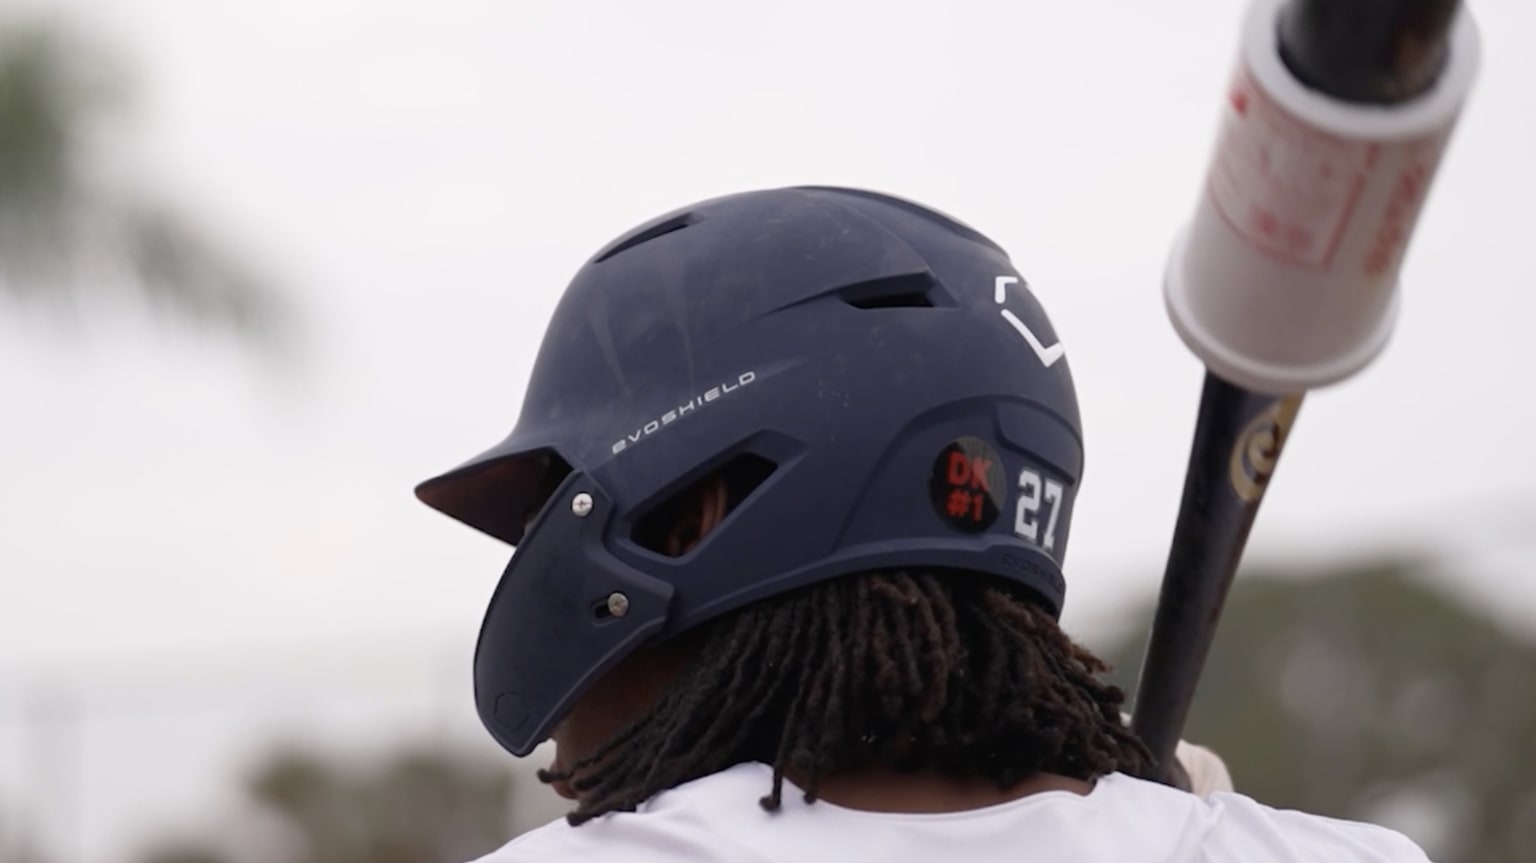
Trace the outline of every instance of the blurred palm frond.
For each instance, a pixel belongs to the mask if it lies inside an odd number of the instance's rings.
[[[231,332],[250,344],[266,348],[285,348],[293,335],[294,316],[277,292],[246,263],[223,249],[201,227],[173,206],[131,183],[108,179],[96,141],[112,140],[100,127],[122,103],[126,90],[101,54],[49,27],[0,21],[0,294],[22,302],[40,302],[70,314],[100,305],[114,294],[198,328]]]

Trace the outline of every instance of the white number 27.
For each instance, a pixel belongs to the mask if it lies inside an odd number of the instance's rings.
[[[1043,550],[1050,552],[1054,549],[1056,525],[1063,486],[1054,480],[1043,479],[1038,471],[1027,468],[1021,471],[1018,481],[1018,498],[1015,516],[1014,531],[1017,536],[1040,545]],[[1045,520],[1043,537],[1040,536],[1042,516]],[[1041,508],[1046,507],[1048,511],[1042,515]]]

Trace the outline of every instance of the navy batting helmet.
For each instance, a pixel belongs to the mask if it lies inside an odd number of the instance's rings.
[[[967,225],[910,201],[854,189],[792,188],[725,196],[675,211],[628,232],[590,259],[567,288],[548,326],[515,429],[498,446],[416,489],[421,501],[516,548],[487,609],[476,653],[474,678],[478,711],[493,736],[513,754],[528,755],[596,678],[638,647],[760,599],[841,575],[880,568],[917,567],[987,573],[1019,583],[1057,614],[1065,593],[1061,567],[1083,457],[1078,407],[1067,361],[1046,315],[1001,248]],[[695,483],[726,469],[750,479],[732,510],[702,541],[679,555],[648,541],[645,526]]]

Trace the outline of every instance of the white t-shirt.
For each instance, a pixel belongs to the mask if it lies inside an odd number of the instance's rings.
[[[765,813],[757,802],[770,789],[771,769],[764,764],[744,764],[657,795],[633,813],[616,813],[572,829],[563,819],[525,834],[477,863],[564,863],[938,863],[945,860],[960,863],[1426,863],[1426,855],[1405,837],[1384,828],[1271,808],[1238,794],[1216,794],[1208,799],[1117,773],[1100,779],[1088,796],[1051,790],[987,808],[943,814],[900,814],[854,811],[820,801],[809,805],[786,781],[781,812]]]

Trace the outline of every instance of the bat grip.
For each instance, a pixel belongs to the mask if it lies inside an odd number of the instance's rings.
[[[1279,397],[1251,392],[1207,372],[1179,512],[1134,707],[1132,729],[1151,751],[1161,780],[1171,785],[1174,756],[1217,626],[1217,622],[1271,474],[1300,405],[1302,396]]]

